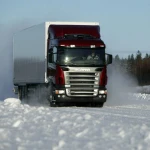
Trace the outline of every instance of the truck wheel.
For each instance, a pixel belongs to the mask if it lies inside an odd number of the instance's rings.
[[[18,99],[22,100],[20,101],[27,100],[28,94],[27,90],[27,86],[19,86],[18,89]]]
[[[54,90],[54,86],[52,82],[50,84],[50,96],[49,97],[50,107],[56,107],[57,106],[53,92]]]
[[[50,107],[57,107],[58,105],[55,101],[53,93],[50,97]]]
[[[21,100],[22,100],[22,88],[20,87],[18,87],[18,99]]]

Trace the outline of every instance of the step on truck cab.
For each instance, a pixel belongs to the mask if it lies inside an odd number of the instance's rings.
[[[13,46],[14,74],[14,91],[18,94],[20,99],[28,98],[29,91],[38,87],[45,87],[47,92],[46,93],[51,106],[62,103],[87,103],[98,104],[103,105],[107,98],[107,91],[106,87],[107,81],[107,65],[112,63],[112,55],[106,54],[105,49],[106,48],[105,44],[102,40],[100,34],[100,28],[99,23],[95,22],[47,22],[37,25],[36,25],[21,31],[14,35]]]

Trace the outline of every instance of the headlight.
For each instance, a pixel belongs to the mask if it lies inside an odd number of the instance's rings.
[[[100,89],[99,94],[107,94],[107,90],[101,90]]]
[[[63,90],[55,90],[55,94],[65,94],[65,91]]]
[[[100,90],[99,93],[100,94],[105,94],[105,91],[104,90]]]

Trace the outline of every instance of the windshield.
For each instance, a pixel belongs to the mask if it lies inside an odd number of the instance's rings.
[[[105,63],[105,49],[103,48],[70,48],[58,47],[58,51],[57,62],[58,63],[62,65],[66,65],[77,66],[75,65],[82,66],[95,66],[104,65]]]

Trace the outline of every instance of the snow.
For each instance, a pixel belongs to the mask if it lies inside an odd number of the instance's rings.
[[[44,105],[30,105],[21,103],[20,99],[10,98],[6,99],[0,102],[0,150],[42,150],[40,149],[49,150],[49,149],[56,150],[77,150],[85,150],[89,149],[96,150],[102,149],[105,150],[124,150],[128,149],[139,150],[148,150],[150,146],[150,99],[145,98],[138,96],[135,99],[135,95],[130,96],[130,101],[132,99],[132,103],[125,104],[121,105],[111,105],[110,103],[106,103],[103,108],[79,107],[58,107],[54,108]]]
[[[27,104],[22,102],[18,99],[14,98],[8,98],[0,102],[0,150],[73,150],[120,150],[149,150],[150,144],[150,86],[138,87],[136,81],[129,76],[122,73],[114,72],[108,77],[108,98],[103,108],[83,107],[49,107],[43,97],[43,102],[39,102],[36,97],[31,98],[31,101]]]

